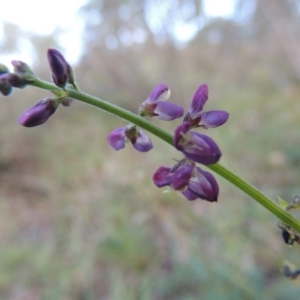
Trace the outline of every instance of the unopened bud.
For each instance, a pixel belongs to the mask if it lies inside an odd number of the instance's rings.
[[[30,67],[24,62],[16,60],[11,61],[11,62],[14,67],[14,72],[19,75],[26,78],[27,79],[34,79],[36,77],[34,73]]]
[[[22,114],[19,119],[19,123],[24,126],[27,127],[34,127],[42,124],[46,122],[56,111],[60,103],[60,101],[56,98],[47,98],[42,100]]]
[[[28,83],[32,82],[32,80],[25,78],[20,75],[13,73],[6,73],[1,75],[0,76],[0,80],[6,85],[13,87],[20,88],[25,88]]]
[[[48,60],[52,73],[52,77],[55,84],[59,87],[64,88],[69,79],[69,76],[72,70],[70,66],[67,62],[64,57],[58,50],[54,49],[48,49],[47,56]]]

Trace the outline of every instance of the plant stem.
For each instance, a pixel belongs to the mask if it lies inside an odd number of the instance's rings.
[[[289,226],[296,231],[300,233],[300,222],[289,213],[283,209],[269,198],[249,183],[220,164],[207,165],[207,167],[230,182],[244,192],[263,206],[282,221],[285,224]],[[67,88],[66,91],[69,97],[76,99],[96,107],[121,118],[142,128],[163,140],[170,145],[173,146],[173,136],[164,130],[145,119],[133,113],[108,102],[82,92],[72,89]],[[48,82],[38,79],[30,85],[32,85],[50,91],[62,91],[60,88]]]

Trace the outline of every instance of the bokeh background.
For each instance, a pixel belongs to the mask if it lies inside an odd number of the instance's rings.
[[[113,299],[121,300],[210,299],[299,299],[299,281],[285,278],[280,271],[285,259],[300,267],[299,250],[283,243],[275,216],[218,176],[220,195],[218,203],[199,201],[189,202],[177,192],[165,193],[154,186],[151,179],[153,172],[161,165],[171,166],[180,154],[153,136],[154,149],[146,154],[135,151],[130,144],[122,151],[113,151],[105,140],[110,131],[127,123],[77,101],[68,108],[62,108],[44,125],[27,130],[17,123],[18,116],[41,98],[49,96],[48,92],[29,87],[24,90],[16,90],[10,98],[1,97],[0,124],[0,299],[56,299],[76,300]],[[223,152],[221,163],[246,179],[276,201],[278,195],[290,202],[299,193],[300,157],[300,5],[298,0],[233,0],[230,12],[217,17],[207,12],[208,1],[194,0],[151,1],[109,0],[88,0],[80,4],[73,21],[67,21],[68,9],[58,5],[50,12],[51,3],[21,6],[22,16],[36,21],[36,30],[49,21],[65,23],[44,35],[19,24],[15,19],[1,18],[2,32],[0,44],[0,60],[26,59],[40,78],[51,80],[46,58],[46,48],[58,48],[72,62],[81,89],[135,112],[156,84],[164,82],[172,89],[171,100],[187,109],[197,87],[205,81],[210,87],[210,97],[205,109],[222,109],[230,112],[230,118],[226,125],[207,133],[216,140]],[[152,121],[172,133],[179,122]],[[70,28],[76,33],[68,36]]]

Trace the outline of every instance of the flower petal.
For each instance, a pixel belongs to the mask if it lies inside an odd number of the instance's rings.
[[[154,88],[148,97],[146,101],[147,102],[155,102],[163,100],[167,100],[169,98],[170,94],[170,89],[164,84],[159,84]]]
[[[218,196],[219,192],[219,187],[217,182],[213,175],[208,172],[204,171],[198,167],[196,167],[196,177],[190,180],[189,184],[189,188],[195,193],[197,194],[199,198],[212,202],[217,201]]]
[[[184,122],[176,128],[174,136],[174,145],[177,150],[181,151],[183,150],[183,146],[182,145],[184,140],[188,138],[187,133],[190,128],[190,124],[188,122]]]
[[[194,167],[195,166],[186,163],[185,164],[179,167],[175,172],[172,178],[172,186],[174,189],[175,190],[181,190],[185,188],[188,184],[192,175],[192,174]]]
[[[138,134],[139,136],[134,140],[136,141],[132,141],[132,143],[135,149],[141,152],[146,152],[150,151],[153,147],[152,142],[148,135],[143,131],[139,129],[138,130]]]
[[[155,115],[157,115],[158,118],[163,120],[168,121],[182,117],[182,116],[184,112],[183,108],[173,103],[169,102],[159,101],[154,111]]]
[[[155,185],[160,188],[161,187],[167,186],[171,185],[172,178],[172,174],[170,172],[171,170],[172,169],[164,166],[162,166],[160,167],[155,172],[152,178]]]
[[[126,126],[124,127],[118,128],[114,130],[108,135],[107,139],[109,143],[115,150],[119,150],[124,148],[126,140],[125,131],[127,127]]]
[[[220,110],[214,110],[212,111],[204,112],[200,114],[200,118],[201,117],[199,124],[198,122],[198,126],[202,126],[206,128],[212,128],[217,127],[222,125],[228,120],[229,114],[228,112]]]
[[[186,189],[186,190],[181,193],[189,200],[192,201],[192,200],[196,200],[198,197],[199,196],[195,193],[189,188]]]
[[[200,85],[195,94],[192,101],[189,110],[189,114],[191,115],[192,119],[194,115],[202,111],[204,105],[208,99],[208,88],[207,84],[204,84]]]

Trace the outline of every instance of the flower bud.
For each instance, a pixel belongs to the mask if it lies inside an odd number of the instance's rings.
[[[13,87],[20,88],[24,88],[29,83],[33,81],[31,80],[29,80],[20,75],[13,73],[7,73],[0,75],[0,81],[1,81],[6,85]]]
[[[17,74],[24,76],[31,76],[35,77],[35,75],[31,68],[24,62],[16,60],[14,60],[11,62],[14,67],[14,72]]]
[[[51,71],[52,71],[52,77],[55,84],[59,87],[64,88],[66,84],[68,81],[69,75],[72,69],[65,59],[64,57],[58,50],[54,49],[48,49],[47,56]]]
[[[56,111],[60,103],[60,101],[56,98],[47,98],[40,101],[35,105],[22,114],[19,119],[19,124],[20,124],[26,127],[34,127],[42,124],[46,122]]]

